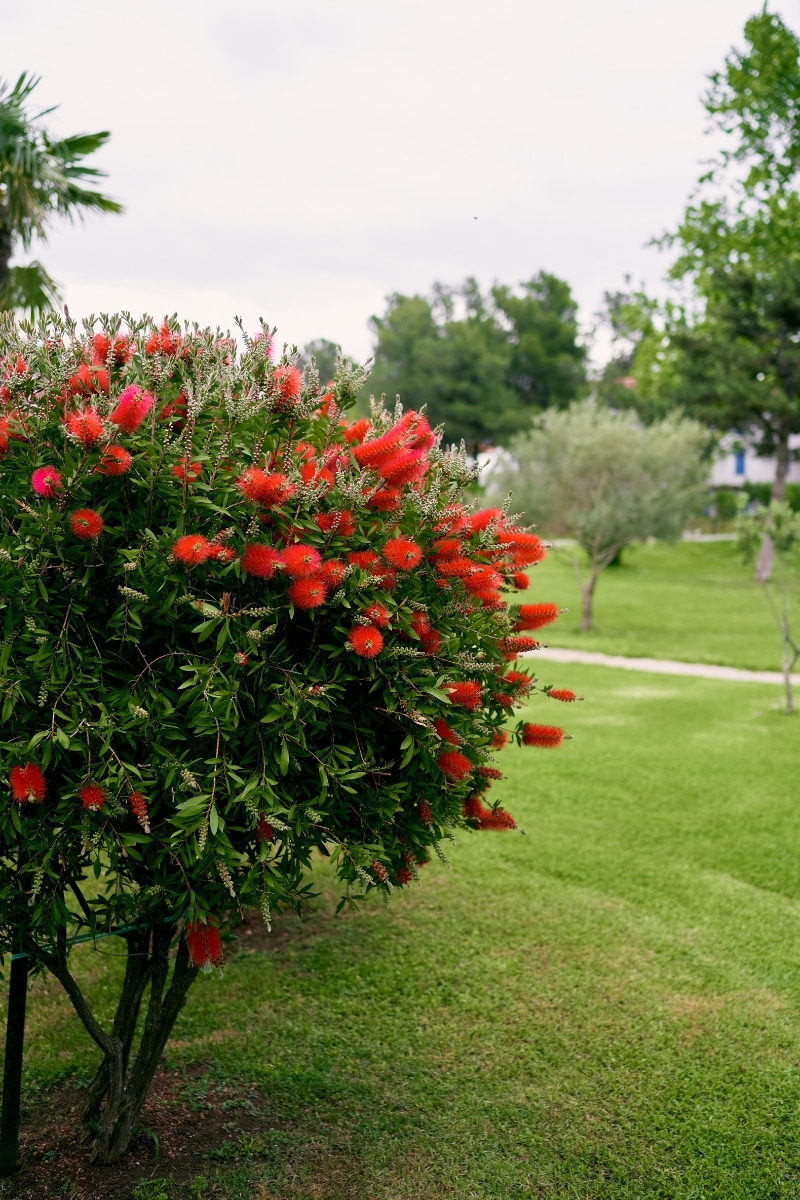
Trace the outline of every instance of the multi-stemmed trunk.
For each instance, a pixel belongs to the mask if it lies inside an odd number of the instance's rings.
[[[116,1161],[128,1146],[170,1033],[198,971],[191,965],[185,940],[179,942],[170,975],[171,946],[174,938],[174,925],[164,923],[120,934],[127,944],[127,960],[124,981],[111,1033],[107,1033],[94,1017],[82,992],[67,966],[66,954],[56,952],[45,959],[49,969],[63,986],[84,1026],[101,1051],[103,1058],[85,1097],[81,1114],[84,1141],[92,1141],[92,1160],[103,1165]],[[137,1022],[148,990],[149,995],[141,1034],[136,1045]]]

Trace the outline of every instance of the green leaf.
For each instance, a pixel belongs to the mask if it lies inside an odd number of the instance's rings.
[[[280,773],[284,776],[287,774],[289,765],[289,751],[285,739],[281,739],[281,749],[279,765]]]

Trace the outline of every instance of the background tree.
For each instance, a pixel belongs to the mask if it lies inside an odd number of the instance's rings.
[[[792,672],[800,656],[800,646],[794,638],[791,628],[791,595],[797,585],[798,552],[800,548],[800,513],[796,513],[785,503],[774,501],[767,507],[757,507],[751,512],[742,511],[736,521],[737,541],[746,561],[752,563],[756,558],[765,537],[769,538],[774,550],[776,568],[771,579],[764,582],[765,596],[781,634],[782,646],[782,667],[785,695],[785,712],[790,715],[793,711]]]
[[[524,286],[522,296],[517,296],[508,288],[496,287],[486,297],[472,278],[456,289],[436,283],[431,298],[395,294],[389,298],[384,316],[371,318],[376,340],[370,390],[390,396],[413,394],[435,424],[443,423],[448,441],[464,440],[472,455],[481,446],[504,442],[527,424],[530,412],[550,404],[566,402],[577,395],[584,377],[583,365],[584,351],[577,341],[576,309],[567,285],[553,276],[542,274]]]
[[[536,419],[530,432],[515,439],[510,448],[513,464],[500,468],[491,480],[490,493],[495,500],[511,490],[514,508],[523,509],[526,517],[551,534],[566,534],[574,538],[589,558],[587,576],[581,577],[578,559],[574,559],[582,595],[582,631],[590,631],[593,623],[593,600],[598,578],[626,545],[652,537],[674,540],[680,537],[686,522],[706,493],[708,464],[704,459],[709,434],[700,423],[673,415],[645,426],[634,411],[614,412],[590,399],[572,405],[568,410],[550,410]]]
[[[28,250],[35,238],[46,240],[48,228],[54,218],[62,216],[72,220],[91,211],[121,213],[121,205],[89,185],[105,173],[85,164],[86,158],[101,148],[111,136],[107,131],[54,139],[41,122],[53,108],[31,115],[27,108],[39,79],[23,73],[12,87],[0,81],[0,309],[42,310],[53,306],[59,299],[59,288],[38,260],[11,267],[11,259],[20,248]]]
[[[554,275],[542,271],[521,286],[521,295],[504,286],[494,286],[492,295],[497,312],[505,318],[512,349],[508,383],[514,389],[522,408],[540,410],[551,407],[562,407],[577,398],[583,391],[586,380],[586,349],[579,337],[578,308],[568,284]]]
[[[0,957],[13,953],[12,978],[28,963],[58,979],[101,1056],[81,1117],[98,1163],[115,1161],[129,1142],[163,1048],[198,970],[221,964],[220,928],[230,913],[300,906],[311,887],[304,877],[315,848],[327,854],[352,894],[408,884],[452,828],[508,829],[513,818],[484,802],[514,707],[540,687],[508,663],[536,643],[523,632],[555,619],[556,605],[510,605],[502,593],[522,587],[520,571],[545,555],[540,540],[496,511],[468,512],[460,501],[474,474],[460,451],[442,451],[426,419],[415,412],[346,421],[364,374],[341,363],[331,390],[288,360],[272,363],[268,330],[237,345],[206,330],[108,321],[100,331],[55,316],[23,331],[7,315],[0,323],[0,602],[4,618],[0,662]],[[114,1021],[107,1025],[69,967],[73,937],[118,932],[128,949]],[[510,731],[525,745],[557,745],[561,728],[520,723]],[[2,1146],[0,1169],[13,1169],[17,1148]]]

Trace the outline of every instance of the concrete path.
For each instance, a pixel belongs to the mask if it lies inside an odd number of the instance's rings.
[[[596,665],[653,673],[755,683],[783,684],[783,675],[776,671],[753,671],[724,666],[647,658],[638,658],[563,648],[543,647],[538,650],[529,652],[524,656],[557,662]],[[800,674],[791,676],[793,685],[800,686]]]

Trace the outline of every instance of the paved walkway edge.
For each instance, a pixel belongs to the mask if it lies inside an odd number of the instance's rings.
[[[525,657],[556,662],[595,665],[661,674],[754,683],[784,684],[783,675],[776,671],[755,671],[717,665],[645,658],[638,658],[563,648],[543,647],[538,650],[526,653]],[[800,687],[800,675],[791,675],[792,684]]]

